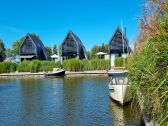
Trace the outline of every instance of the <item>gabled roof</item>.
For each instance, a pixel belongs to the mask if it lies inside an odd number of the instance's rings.
[[[122,52],[123,48],[119,45],[118,46],[119,43],[114,44],[114,43],[113,39],[114,40],[118,33],[122,35],[124,40],[124,46],[125,44],[124,50],[129,51],[127,52],[131,52],[131,49],[128,44],[128,39],[127,39],[125,34],[124,34],[120,28],[121,27],[117,27],[109,42],[109,45],[112,44],[111,42],[113,42],[113,43],[117,48],[118,51],[119,47]],[[112,47],[110,46],[109,46],[110,48]],[[116,50],[116,49],[112,49],[115,50]],[[111,51],[110,49],[109,51]],[[121,40],[121,42],[122,42],[122,41]]]
[[[127,42],[128,40],[126,37],[126,36],[122,31],[120,27],[117,27],[115,31],[110,39],[109,43],[110,45],[111,40],[112,42],[114,38],[117,33],[120,32],[123,36],[123,37]]]
[[[37,37],[29,33],[27,33],[27,36],[26,34],[25,39],[28,37],[29,37],[31,41],[35,44],[37,48],[42,50],[47,60],[49,56],[48,57],[48,53],[41,40]],[[25,41],[26,40],[24,40],[24,41]]]
[[[70,30],[67,34],[65,38],[64,39],[63,44],[62,42],[62,46],[68,36],[68,35],[72,35],[71,36],[75,42],[79,45],[80,45],[84,52],[85,58],[87,58],[87,53],[85,48],[82,42],[76,34],[75,34]]]

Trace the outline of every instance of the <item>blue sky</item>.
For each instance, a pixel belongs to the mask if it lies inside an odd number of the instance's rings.
[[[138,27],[138,21],[137,17],[141,14],[142,0],[1,0],[0,15],[0,39],[4,40],[6,48],[11,48],[12,42],[23,36],[27,33],[35,33],[39,35],[44,44],[50,46],[54,44],[60,45],[68,31],[71,30],[80,37],[87,50],[90,50],[92,46],[96,44],[101,46],[101,43],[107,43],[111,37],[117,26],[121,26],[121,18],[123,23],[123,24],[127,29],[127,36],[131,44],[137,33]]]

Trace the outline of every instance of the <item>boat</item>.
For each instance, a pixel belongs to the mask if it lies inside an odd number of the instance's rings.
[[[63,69],[54,69],[52,70],[54,71],[45,73],[45,76],[48,77],[58,77],[65,76],[65,70]]]
[[[127,73],[129,71],[115,71],[111,72],[108,72],[108,74],[111,78],[111,80],[109,84],[109,91],[111,99],[112,99],[116,101],[123,106],[127,104],[127,102],[128,104],[130,100],[129,97],[129,86],[128,82]]]

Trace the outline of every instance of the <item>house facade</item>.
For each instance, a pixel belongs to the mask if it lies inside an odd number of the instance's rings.
[[[61,45],[61,55],[63,60],[73,58],[82,59],[86,58],[87,60],[87,53],[85,48],[78,36],[76,35],[71,31],[69,31],[66,36],[64,40]]]
[[[38,59],[39,60],[47,60],[49,58],[48,53],[41,40],[36,36],[28,33],[25,37],[25,39],[23,43],[21,45],[19,50],[20,54],[20,57],[21,61],[25,59],[28,60]]]
[[[131,48],[129,47],[128,40],[126,37],[126,36],[119,27],[118,27],[111,38],[109,42],[109,54],[111,62],[111,67],[114,67],[115,65],[115,58],[118,57],[127,57],[127,55],[131,52]]]

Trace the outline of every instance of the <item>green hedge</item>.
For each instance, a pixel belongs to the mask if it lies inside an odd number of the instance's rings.
[[[25,61],[21,62],[18,66],[18,71],[21,72],[32,72],[32,73],[36,72],[51,71],[54,69],[52,68],[60,68],[61,66],[60,62],[54,63],[56,62],[50,61],[44,61],[34,60],[32,61]]]
[[[83,59],[85,60],[74,59],[71,59],[63,61],[63,68],[68,71],[77,71],[92,70],[108,70],[110,68],[110,64],[109,60],[99,59],[93,59],[89,60]]]
[[[17,64],[16,63],[8,62],[0,62],[0,73],[4,73],[15,72],[17,69]]]

